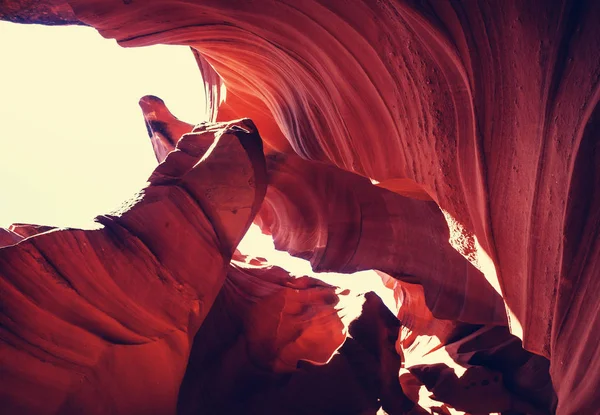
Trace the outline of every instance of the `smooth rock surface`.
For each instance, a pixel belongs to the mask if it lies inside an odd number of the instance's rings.
[[[454,363],[469,361],[463,378],[438,362],[411,369],[403,393],[415,400],[413,383],[419,381],[448,407],[435,410],[477,413],[499,411],[554,411],[560,414],[586,414],[600,411],[600,321],[597,298],[600,291],[600,195],[599,101],[600,97],[600,2],[589,0],[460,2],[456,1],[240,1],[206,0],[201,2],[90,0],[54,2],[70,8],[78,20],[127,47],[166,43],[192,47],[206,86],[210,122],[250,117],[261,132],[268,161],[270,186],[258,222],[274,236],[278,246],[310,260],[316,268],[340,271],[374,268],[388,273],[402,284],[391,288],[420,305],[422,320],[414,329],[416,337],[441,335],[436,347],[447,352]],[[16,253],[54,237],[62,238],[53,254],[66,262],[87,238],[77,231],[52,231],[0,250],[16,256],[0,268],[5,281],[17,282]],[[214,211],[217,259],[232,254],[241,231],[257,213],[235,216],[224,191],[215,198],[229,209]],[[493,359],[475,364],[464,356],[497,356],[494,352],[518,343],[503,325],[540,359],[518,349],[501,381],[494,382]],[[149,208],[129,225],[142,234],[159,219]],[[72,339],[55,338],[41,346],[66,354]],[[485,324],[458,338],[446,337],[463,323]],[[242,174],[235,167],[222,177],[215,174],[215,190]],[[462,393],[473,377],[478,392],[488,378],[490,393]],[[176,175],[181,169],[164,163],[156,170],[162,175]],[[25,332],[43,333],[43,327],[9,322]],[[542,392],[524,400],[514,395],[539,386]],[[164,131],[151,130],[154,145],[166,142]],[[0,236],[8,245],[19,239],[16,232],[4,232]],[[549,359],[549,371],[556,399],[549,392],[544,357]],[[403,303],[399,305],[400,320],[414,312]],[[48,380],[30,378],[24,373],[22,385]],[[180,367],[165,390],[173,391]],[[172,392],[165,391],[160,399],[172,403]],[[20,403],[16,388],[5,394]],[[177,233],[200,233],[187,225]],[[16,290],[4,298],[20,302]],[[216,297],[221,276],[210,293]],[[182,340],[178,353],[190,346]],[[175,206],[165,209],[176,218]],[[165,262],[161,267],[186,266]],[[481,338],[486,347],[472,346]]]
[[[183,378],[194,336],[209,312],[225,280],[227,268],[235,247],[249,226],[264,196],[266,184],[265,166],[260,139],[251,122],[245,120],[234,123],[224,124],[185,136],[149,179],[149,185],[119,211],[96,219],[104,227],[96,230],[60,229],[48,230],[33,226],[14,226],[3,234],[11,237],[0,250],[0,398],[3,413],[174,413],[180,384]]]

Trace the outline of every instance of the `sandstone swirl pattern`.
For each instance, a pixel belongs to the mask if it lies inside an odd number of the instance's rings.
[[[270,185],[260,212],[257,204],[243,224],[227,209],[213,225],[223,263],[255,212],[264,231],[272,233],[279,247],[311,260],[316,268],[343,271],[374,268],[380,270],[399,299],[398,312],[409,340],[401,333],[395,347],[404,358],[420,344],[434,341],[424,355],[444,349],[454,360],[489,369],[501,348],[513,348],[506,326],[535,357],[518,347],[511,364],[520,374],[505,375],[501,383],[512,392],[510,399],[498,391],[485,395],[496,375],[479,373],[458,379],[444,367],[416,368],[400,382],[411,402],[419,398],[409,388],[418,380],[449,406],[470,413],[516,410],[521,412],[596,413],[600,407],[600,324],[597,298],[600,291],[600,209],[599,88],[600,68],[600,2],[590,0],[462,1],[326,1],[167,1],[70,0],[53,2],[69,22],[74,17],[128,48],[161,43],[191,46],[206,85],[209,121],[251,118],[262,135]],[[81,249],[78,232],[64,235],[71,247]],[[146,228],[132,218],[131,224],[141,236]],[[493,408],[478,407],[479,402],[494,402]],[[153,144],[164,142],[154,130]],[[555,396],[548,392],[549,374]],[[39,236],[41,243],[56,231]],[[219,284],[208,290],[217,296]],[[16,246],[26,249],[29,239]]]

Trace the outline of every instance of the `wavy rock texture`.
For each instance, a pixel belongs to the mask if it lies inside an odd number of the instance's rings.
[[[410,199],[374,186],[366,178],[319,163],[303,160],[296,156],[271,152],[267,157],[268,187],[262,207],[255,219],[263,229],[273,235],[276,247],[311,261],[314,270],[352,272],[375,267],[392,270],[394,278],[382,272],[381,277],[395,293],[398,306],[398,321],[389,312],[365,313],[352,325],[356,339],[358,327],[362,327],[362,340],[370,344],[370,353],[384,361],[373,362],[373,356],[353,353],[350,370],[354,372],[368,361],[382,367],[383,373],[370,380],[376,384],[369,406],[352,400],[353,410],[368,410],[377,398],[390,413],[418,412],[424,408],[456,413],[516,412],[542,414],[555,406],[555,396],[548,373],[548,359],[523,351],[519,340],[499,325],[506,325],[501,299],[484,279],[482,274],[448,245],[448,231],[442,214],[434,203]],[[215,321],[204,327],[197,336],[201,357],[192,358],[181,391],[179,408],[181,412],[192,413],[208,409],[215,413],[235,413],[243,410],[260,413],[291,412],[279,399],[299,392],[289,390],[288,381],[273,374],[284,370],[273,366],[259,369],[255,362],[272,360],[252,358],[252,336],[263,344],[280,331],[264,322],[272,315],[282,315],[279,307],[264,299],[260,291],[272,292],[274,283],[299,287],[306,285],[287,279],[282,269],[271,268],[266,275],[260,261],[252,259],[253,268],[232,267],[221,293],[226,299],[210,311]],[[193,126],[177,119],[159,98],[146,96],[140,102],[158,160],[174,148],[172,134],[180,127],[183,134]],[[326,324],[329,334],[321,330],[309,350],[324,350],[327,357],[337,342],[335,324]],[[326,368],[310,368],[310,372],[341,376],[344,372],[333,363]],[[319,401],[318,410],[329,413],[346,405],[328,406]],[[343,386],[359,396],[366,391],[346,382]],[[224,325],[236,325],[223,338],[213,326],[223,330]],[[228,362],[225,366],[212,363],[215,352]],[[305,310],[315,308],[315,301],[304,298]],[[207,347],[202,339],[214,339],[220,346]],[[310,394],[314,396],[319,381],[312,378]],[[247,302],[258,312],[253,324]],[[381,300],[371,295],[366,310]],[[397,338],[396,353],[390,351],[391,338]],[[295,360],[285,368],[292,373],[297,365]],[[330,389],[331,396],[344,396],[338,389]],[[267,396],[269,404],[258,404],[256,400]],[[340,350],[341,359],[345,358],[349,345]],[[296,413],[311,413],[306,407],[301,406]],[[388,328],[373,332],[364,325],[376,327]],[[294,354],[310,361],[307,352]],[[386,331],[381,344],[374,340]],[[428,252],[428,258],[419,257],[419,252]],[[399,336],[389,334],[396,331],[401,321]],[[321,320],[307,317],[306,322]],[[456,283],[465,288],[458,292]],[[401,355],[402,369],[398,379]]]
[[[180,44],[192,47],[205,82],[211,122],[250,117],[260,129],[268,159],[270,186],[258,222],[273,235],[279,247],[309,259],[316,268],[343,271],[376,268],[401,281],[390,285],[399,298],[412,298],[413,311],[406,301],[399,303],[400,320],[407,325],[420,309],[421,323],[409,330],[419,346],[431,335],[454,362],[469,363],[463,377],[434,361],[424,368],[413,365],[404,381],[405,394],[414,401],[417,381],[424,385],[449,408],[474,413],[497,411],[555,411],[561,414],[597,413],[600,406],[600,350],[600,322],[596,298],[600,290],[600,241],[599,150],[600,3],[594,0],[497,2],[419,1],[205,1],[201,2],[74,0],[68,2],[76,18],[125,46]],[[164,133],[146,117],[156,149],[190,126]],[[544,361],[521,350],[516,339],[502,328],[504,322],[526,349],[549,359],[549,371],[557,400],[549,393]],[[499,352],[516,348],[508,360],[514,371],[491,367]],[[468,323],[487,324],[455,335],[455,330]],[[404,354],[412,348],[400,335],[397,351]],[[521,395],[539,386],[543,391],[528,398]],[[4,232],[0,237],[11,242],[16,233]],[[414,356],[435,354],[414,349]],[[368,178],[372,179],[381,189],[370,187]]]
[[[404,396],[397,380],[400,359],[392,347],[398,332],[398,322],[377,296],[369,294],[363,306],[363,314],[349,326],[350,337],[345,341],[342,324],[334,309],[339,300],[334,288],[312,278],[292,278],[281,268],[269,266],[253,258],[251,264],[236,262],[230,267],[226,281],[206,320],[197,334],[179,396],[178,411],[184,414],[210,413],[217,414],[232,414],[236,413],[263,414],[277,413],[294,414],[375,413],[383,403],[384,408],[409,410],[416,406]]]
[[[321,163],[306,161],[294,155],[270,152],[267,157],[268,187],[264,202],[255,219],[262,229],[273,236],[276,248],[310,261],[315,271],[329,271],[349,273],[376,268],[386,272],[401,280],[424,285],[429,307],[438,318],[481,324],[506,324],[503,301],[485,279],[483,275],[448,244],[449,233],[442,213],[435,203],[411,199],[372,185],[368,179]],[[174,136],[191,131],[193,126],[176,118],[159,98],[146,95],[140,101],[155,153],[159,163],[174,147]]]
[[[397,280],[387,275],[380,273],[389,288],[393,289],[398,306],[398,318],[402,325],[395,348],[403,360],[399,379],[404,391],[413,401],[426,408],[440,408],[451,413],[487,413],[491,412],[541,414],[549,412],[556,404],[556,398],[548,371],[549,362],[544,357],[527,352],[522,349],[520,340],[509,333],[507,328],[502,326],[476,325],[435,318],[424,301],[423,287]]]
[[[480,324],[506,324],[503,301],[480,271],[472,265],[448,244],[449,233],[442,213],[435,203],[411,199],[372,185],[368,179],[318,162],[310,162],[293,155],[274,154],[267,157],[269,184],[266,197],[257,219],[262,228],[273,235],[276,247],[309,260],[315,270],[352,273],[360,270],[377,269],[388,273],[401,280],[423,285],[428,307],[440,318]]]
[[[235,247],[249,226],[265,194],[265,166],[260,139],[249,121],[240,121],[186,135],[149,180],[150,184],[120,212],[95,219],[104,226],[96,230],[59,229],[49,230],[33,226],[15,226],[2,234],[12,236],[0,250],[0,340],[1,377],[0,400],[5,413],[174,413],[179,387],[184,375],[193,337],[207,315],[225,280],[227,267]]]

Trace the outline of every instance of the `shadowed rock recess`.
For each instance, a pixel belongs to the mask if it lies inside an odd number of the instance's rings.
[[[120,210],[97,218],[98,230],[78,230],[19,224],[0,231],[0,410],[7,414],[489,414],[600,414],[600,106],[600,1],[592,0],[457,1],[451,0],[316,1],[166,0],[55,0],[35,2],[17,0],[0,3],[0,19],[24,23],[88,25],[125,47],[165,44],[189,46],[197,61],[207,100],[206,122],[196,126],[178,120],[158,97],[142,97],[140,104],[158,163],[146,187]],[[375,269],[396,298],[396,308],[390,311],[374,293],[365,294],[361,314],[348,324],[344,323],[346,291],[309,277],[294,278],[286,270],[238,253],[235,248],[253,221],[274,238],[276,248],[310,261],[314,270],[344,273]]]

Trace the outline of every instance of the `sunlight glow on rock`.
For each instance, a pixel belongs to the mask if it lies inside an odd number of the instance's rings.
[[[0,207],[0,226],[7,227],[13,223],[29,223],[68,227],[92,228],[94,216],[115,210],[138,192],[156,165],[138,102],[143,95],[159,95],[182,120],[201,122],[205,112],[202,82],[189,49],[175,46],[158,46],[125,49],[112,40],[103,39],[94,29],[85,27],[51,27],[0,22],[0,35],[19,41],[0,43],[0,50],[5,62],[0,83],[3,93],[0,110],[4,133],[0,138],[5,157],[0,165],[0,187],[3,191]],[[280,266],[297,276],[305,275],[314,276],[343,289],[351,289],[353,295],[345,297],[348,321],[359,315],[363,300],[358,295],[372,290],[376,291],[390,309],[396,310],[392,291],[384,287],[379,276],[370,270],[351,275],[312,272],[309,262],[275,250],[271,237],[262,234],[254,224],[240,245],[240,251],[247,255],[266,258],[271,264]]]

